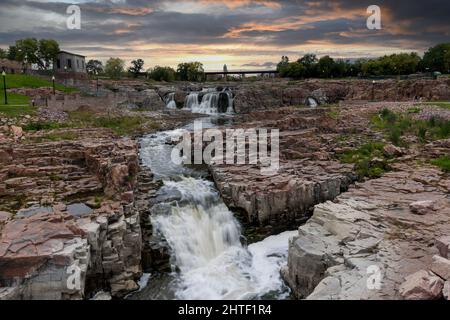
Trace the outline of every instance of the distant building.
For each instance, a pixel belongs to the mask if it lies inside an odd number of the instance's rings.
[[[86,73],[86,67],[85,56],[80,55],[64,51],[60,51],[57,55],[56,60],[54,64],[54,71],[58,73],[66,72],[77,73]]]
[[[21,62],[7,59],[0,59],[0,72],[4,71],[3,70],[7,73],[12,74],[17,74],[26,73],[29,69],[29,65],[25,64]]]

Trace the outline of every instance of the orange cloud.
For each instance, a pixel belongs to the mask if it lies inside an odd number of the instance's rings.
[[[111,7],[108,12],[111,13],[122,14],[134,16],[141,16],[149,14],[155,11],[151,8],[147,8],[143,7],[142,8],[122,7]]]
[[[255,4],[274,9],[278,9],[282,7],[280,3],[276,1],[260,0],[200,0],[199,2],[202,4],[222,4],[229,8],[230,9],[234,9],[252,4]]]

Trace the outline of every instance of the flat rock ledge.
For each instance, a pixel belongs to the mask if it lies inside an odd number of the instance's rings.
[[[448,298],[448,285],[449,265],[448,254],[450,246],[450,197],[450,177],[434,167],[417,167],[413,165],[399,164],[394,167],[394,171],[386,174],[382,178],[358,184],[332,202],[327,202],[316,206],[312,218],[304,225],[299,228],[299,234],[290,241],[289,248],[288,265],[282,270],[282,274],[296,297],[317,300],[342,299],[433,299]]]
[[[217,186],[226,204],[231,208],[244,211],[248,221],[261,226],[270,225],[284,228],[296,225],[308,218],[314,205],[334,198],[348,189],[349,185],[356,180],[352,167],[332,161],[314,162],[306,160],[282,162],[278,174],[270,176],[263,176],[258,166],[245,165],[239,166],[211,166],[210,170]]]

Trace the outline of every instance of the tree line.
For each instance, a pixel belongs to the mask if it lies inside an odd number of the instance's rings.
[[[102,62],[98,60],[89,60],[86,65],[87,72],[92,75],[105,75],[114,79],[118,79],[128,74],[134,77],[138,77],[140,75],[145,74],[147,78],[157,81],[164,81],[169,82],[177,80],[182,81],[202,81],[204,78],[204,71],[203,64],[199,62],[194,62],[180,63],[176,70],[170,67],[164,66],[156,66],[144,72],[144,67],[145,63],[143,59],[138,59],[131,61],[131,66],[125,71],[125,61],[119,58],[109,58],[106,62],[104,67]]]
[[[289,57],[284,55],[276,67],[282,77],[287,77],[295,79],[310,78],[339,78],[344,77],[367,76],[406,75],[421,72],[431,72],[450,73],[450,43],[439,44],[429,49],[422,58],[416,52],[394,54],[372,59],[359,59],[355,61],[344,60],[340,59],[336,60],[327,55],[319,59],[313,54],[307,54],[295,61],[290,63]]]
[[[14,45],[10,45],[8,49],[6,50],[0,48],[0,58],[6,58],[10,60],[14,60],[26,64],[36,64],[40,70],[50,70],[57,55],[60,50],[58,42],[52,39],[43,39],[27,38],[25,39],[17,40]]]

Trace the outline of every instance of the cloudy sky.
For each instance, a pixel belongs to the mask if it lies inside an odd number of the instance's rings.
[[[156,65],[176,66],[179,62],[192,61],[201,61],[207,70],[219,70],[226,62],[229,70],[236,69],[272,68],[282,55],[289,55],[293,60],[307,52],[342,58],[377,56],[402,51],[416,51],[420,53],[436,43],[450,42],[450,0],[393,0],[389,1],[373,0],[344,0],[328,1],[306,0],[200,0],[194,1],[164,0],[0,0],[0,47],[5,48],[17,39],[26,37],[53,38],[59,41],[62,49],[86,55],[90,59],[105,60],[113,55],[129,61],[135,58],[143,58],[146,62],[146,68]],[[367,7],[374,4],[381,8],[382,30],[370,30],[365,26],[368,16]],[[81,30],[68,30],[66,9],[71,4],[77,4],[81,10]]]

